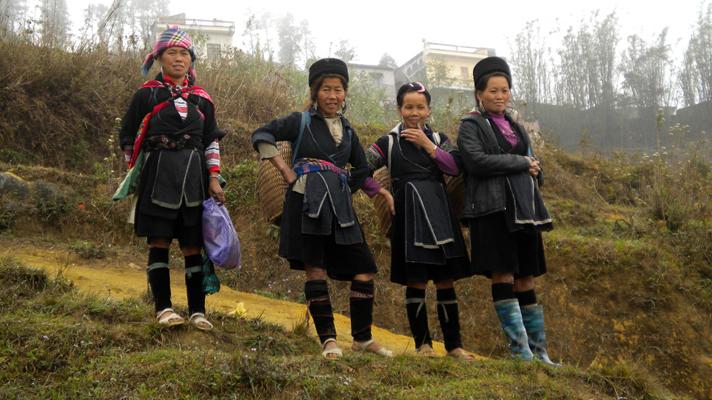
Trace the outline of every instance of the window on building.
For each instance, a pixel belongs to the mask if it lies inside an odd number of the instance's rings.
[[[461,68],[461,76],[463,80],[465,80],[469,79],[469,70],[467,67],[463,66]]]
[[[208,60],[212,60],[216,59],[220,57],[221,48],[220,44],[212,43],[208,43],[207,46],[207,56]]]

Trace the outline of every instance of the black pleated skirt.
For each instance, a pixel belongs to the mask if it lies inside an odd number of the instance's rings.
[[[303,201],[304,195],[289,190],[287,194],[280,226],[280,244],[279,255],[289,261],[291,270],[304,270],[306,265],[325,268],[329,277],[336,280],[352,280],[355,275],[365,273],[377,273],[377,267],[372,254],[365,240],[361,243],[348,245],[343,245],[335,243],[334,227],[330,235],[318,235],[302,234],[301,227]],[[325,208],[322,212],[332,212],[329,208]]]
[[[512,273],[515,277],[538,276],[544,274],[547,270],[541,233],[537,231],[527,231],[511,232],[507,229],[506,216],[504,212],[499,212],[469,220],[471,243],[471,260],[476,274],[491,277],[492,273]]]

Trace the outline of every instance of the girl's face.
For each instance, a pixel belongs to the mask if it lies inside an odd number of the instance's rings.
[[[430,115],[431,109],[424,94],[416,92],[407,92],[403,98],[403,101],[399,111],[404,122],[405,128],[416,128],[424,126],[426,120]]]
[[[178,84],[182,84],[191,64],[191,56],[189,51],[182,47],[175,46],[167,49],[159,56],[158,60],[160,63],[162,68],[163,74],[169,77]]]
[[[337,116],[338,113],[342,108],[347,92],[344,87],[340,78],[336,77],[329,77],[324,79],[317,93],[317,106],[324,116],[332,118]]]
[[[502,76],[494,76],[489,78],[485,90],[476,92],[476,97],[482,104],[483,109],[490,113],[500,114],[504,113],[511,96],[509,84],[506,78]]]

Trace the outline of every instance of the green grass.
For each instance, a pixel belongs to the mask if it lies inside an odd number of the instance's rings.
[[[166,330],[160,329],[152,320],[150,305],[140,300],[117,301],[87,296],[78,292],[65,280],[48,278],[43,272],[20,265],[10,258],[0,262],[0,273],[9,283],[0,313],[0,388],[0,398],[146,398],[351,399],[401,399],[424,398],[453,399],[548,399],[611,398],[617,395],[632,399],[665,398],[665,392],[636,375],[635,369],[582,371],[572,367],[550,369],[540,364],[503,360],[493,360],[467,364],[444,358],[431,359],[403,356],[387,359],[346,351],[343,359],[333,362],[319,357],[319,345],[299,328],[288,332],[259,319],[247,320],[212,314],[217,329],[208,334],[188,327]]]

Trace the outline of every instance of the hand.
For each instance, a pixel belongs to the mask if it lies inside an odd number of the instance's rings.
[[[525,156],[529,162],[529,167],[528,171],[529,173],[532,177],[536,177],[539,173],[541,169],[539,161],[529,156]]]
[[[407,128],[401,131],[401,136],[405,138],[408,141],[416,145],[430,154],[435,150],[435,145],[426,135],[422,129],[419,125],[418,128]]]
[[[217,178],[217,175],[209,177],[210,179],[208,191],[210,196],[220,203],[225,203],[225,194]]]
[[[294,183],[297,179],[297,176],[295,172],[290,168],[285,168],[282,170],[280,170],[280,173],[287,184],[290,185]]]
[[[392,215],[395,215],[395,209],[394,200],[392,194],[387,190],[383,188],[380,188],[378,192],[385,200]]]

